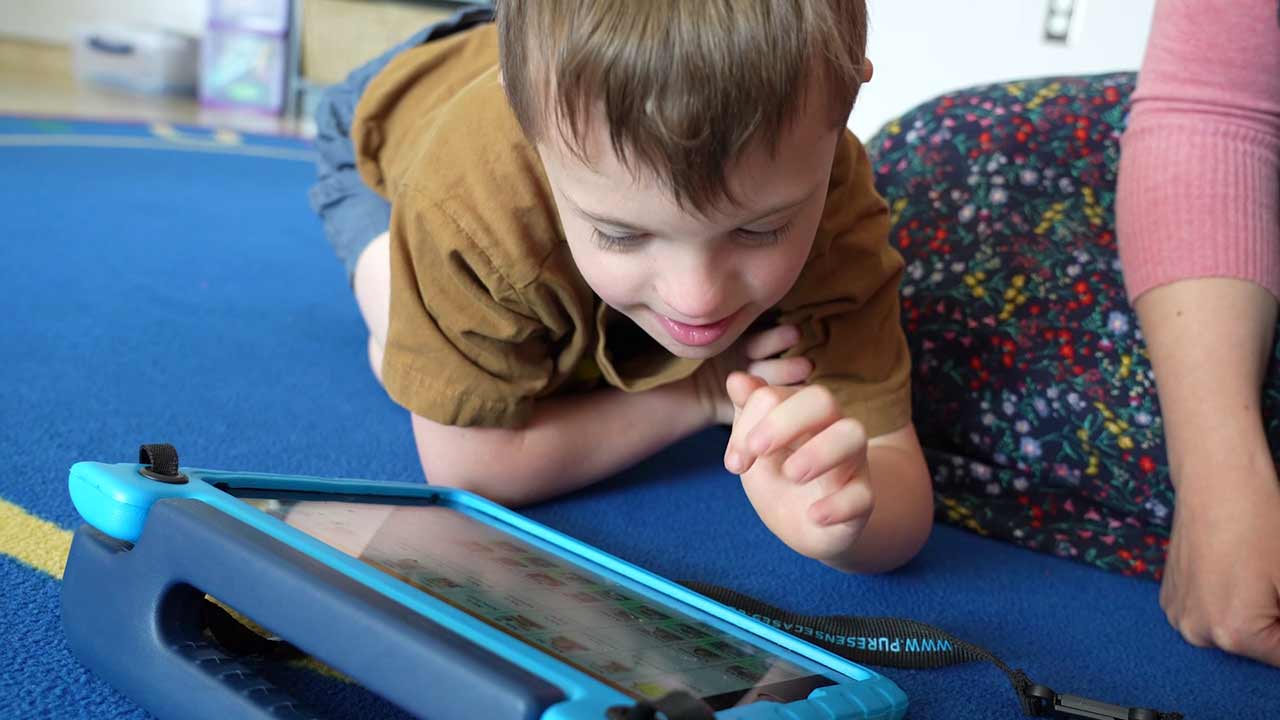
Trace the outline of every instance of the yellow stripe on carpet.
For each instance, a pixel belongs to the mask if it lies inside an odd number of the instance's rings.
[[[19,506],[0,499],[0,552],[60,580],[63,574],[72,538],[72,532],[46,520],[32,515]]]

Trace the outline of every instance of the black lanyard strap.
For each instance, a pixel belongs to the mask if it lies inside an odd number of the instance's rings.
[[[684,586],[748,616],[785,631],[840,656],[860,664],[908,669],[932,669],[976,661],[990,662],[1006,674],[1016,694],[1024,714],[1031,717],[1069,718],[1079,720],[1183,720],[1181,713],[1113,705],[1078,696],[1061,694],[1034,682],[1020,669],[1014,669],[988,650],[954,636],[943,630],[917,621],[899,618],[834,615],[810,616],[785,611],[733,590],[697,581],[680,581]]]

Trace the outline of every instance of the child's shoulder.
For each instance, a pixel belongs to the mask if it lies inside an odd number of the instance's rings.
[[[488,161],[489,148],[511,145],[519,136],[519,127],[508,107],[500,81],[496,37],[492,25],[484,25],[405,50],[390,61],[364,88],[355,111],[351,136],[363,175],[367,165],[378,171],[370,184],[377,189],[402,187],[406,182],[423,180],[423,160],[430,162],[429,172],[447,168],[446,161],[469,156],[476,162]]]
[[[509,111],[500,87],[486,84],[467,90],[412,151],[413,159],[404,172],[399,189],[391,195],[392,205],[420,214],[428,223],[423,240],[443,242],[482,253],[516,288],[532,283],[556,265],[550,256],[565,248],[552,193],[535,150],[525,139]]]
[[[411,243],[425,242],[479,254],[516,287],[533,281],[554,252],[563,245],[550,189],[534,148],[527,142],[509,106],[498,76],[495,37],[489,24],[460,35],[484,34],[480,39],[462,38],[453,47],[433,48],[438,43],[454,43],[454,36],[406,52],[371,82],[359,106],[353,131],[359,165],[365,181],[388,197],[401,221],[393,230],[412,234]],[[493,42],[494,52],[485,50]]]

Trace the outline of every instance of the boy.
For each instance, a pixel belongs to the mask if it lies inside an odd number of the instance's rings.
[[[466,488],[505,504],[527,503],[585,487],[714,422],[733,425],[724,465],[737,475],[762,521],[792,549],[845,571],[876,572],[898,567],[919,551],[932,523],[930,479],[910,420],[908,351],[897,320],[901,257],[887,246],[888,218],[862,147],[844,126],[859,87],[872,73],[865,58],[865,5],[858,0],[509,0],[497,4],[495,25],[483,9],[470,9],[360,70],[327,97],[319,118],[323,169],[312,199],[349,270],[369,332],[370,365],[392,398],[409,410],[422,465],[429,482]]]

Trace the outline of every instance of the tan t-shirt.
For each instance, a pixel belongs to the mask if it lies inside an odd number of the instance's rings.
[[[628,391],[642,391],[690,376],[702,361],[676,358],[624,316],[605,305],[584,281],[572,260],[539,157],[523,135],[498,80],[496,31],[484,25],[401,53],[370,82],[358,106],[352,132],[359,171],[367,184],[392,202],[390,321],[382,369],[384,385],[393,399],[417,415],[445,425],[518,427],[527,421],[536,400],[601,382]],[[803,338],[787,355],[804,355],[814,363],[811,381],[829,387],[848,415],[860,420],[872,437],[905,426],[910,418],[909,355],[899,323],[898,284],[904,262],[887,243],[889,220],[884,200],[875,192],[869,161],[861,144],[847,130],[837,146],[826,205],[811,253],[794,287],[777,306],[779,322],[799,325]]]

